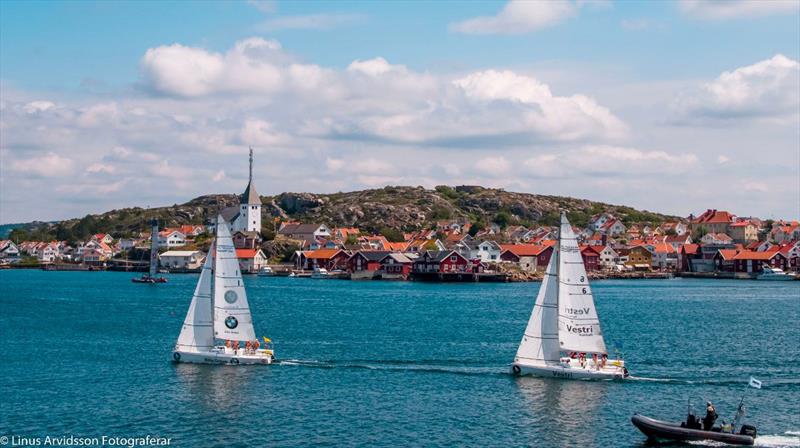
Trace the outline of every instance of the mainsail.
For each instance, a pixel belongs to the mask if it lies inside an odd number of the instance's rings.
[[[558,293],[558,331],[561,351],[567,351],[593,353],[606,353],[606,348],[583,261],[576,236],[564,213],[562,213],[558,247],[558,280],[559,284]]]
[[[559,358],[558,317],[558,300],[557,253],[554,253],[550,260],[530,318],[515,358],[515,362],[523,361],[527,364],[545,364],[549,362],[558,362]]]
[[[150,253],[149,274],[150,277],[154,277],[157,273],[158,257],[158,237],[159,233],[158,228],[158,222],[155,218],[151,222],[151,249]]]
[[[214,285],[213,289],[214,307],[214,336],[218,339],[238,341],[254,341],[256,338],[252,323],[252,319],[238,261],[232,239],[229,226],[221,215],[217,217],[216,230],[216,253],[214,259]]]
[[[214,339],[212,317],[212,291],[211,286],[213,259],[213,245],[206,259],[181,331],[177,341],[178,349],[189,351],[208,350],[214,346]]]

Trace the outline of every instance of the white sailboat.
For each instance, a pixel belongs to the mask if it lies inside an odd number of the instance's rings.
[[[159,259],[158,256],[158,221],[154,218],[151,222],[151,248],[150,253],[149,268],[148,272],[140,277],[131,279],[133,283],[146,283],[150,284],[161,283],[166,283],[166,278],[156,276],[157,272]]]
[[[222,217],[218,215],[216,226],[216,236],[205,262],[182,328],[172,354],[173,360],[177,362],[222,364],[271,364],[274,359],[274,351],[268,348],[261,349],[254,330],[246,293],[228,224]],[[265,339],[265,344],[270,341]]]
[[[519,375],[530,375],[574,379],[622,379],[628,376],[623,359],[607,360],[607,352],[594,302],[576,236],[564,213],[562,213],[558,242],[549,263],[530,318],[512,366],[512,373]]]

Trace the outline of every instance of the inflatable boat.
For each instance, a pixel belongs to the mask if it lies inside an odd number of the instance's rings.
[[[716,441],[728,444],[741,445],[753,445],[756,437],[756,428],[749,425],[743,425],[738,433],[728,432],[723,432],[722,428],[717,427],[707,431],[692,425],[688,425],[684,422],[680,423],[675,423],[658,420],[637,414],[634,414],[631,419],[632,423],[643,433],[650,439],[657,440],[691,441],[708,440]]]

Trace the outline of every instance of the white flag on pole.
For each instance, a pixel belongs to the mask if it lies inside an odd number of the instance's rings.
[[[761,389],[762,383],[762,382],[758,380],[753,377],[751,377],[749,381],[749,386],[757,389]]]

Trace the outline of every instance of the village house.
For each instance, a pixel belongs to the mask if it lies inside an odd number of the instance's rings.
[[[407,279],[410,273],[413,262],[413,260],[406,255],[401,253],[389,253],[382,258],[380,262],[380,270],[382,279]]]
[[[650,270],[652,265],[653,254],[649,248],[645,245],[639,245],[630,248],[626,265],[636,270]]]
[[[369,279],[374,278],[382,267],[382,261],[392,252],[385,251],[361,250],[354,253],[346,260],[347,269],[351,274],[351,279]]]
[[[593,246],[593,248],[599,255],[599,264],[601,268],[606,269],[613,269],[616,265],[620,263],[620,256],[618,252],[610,245],[603,245],[601,246]]]
[[[382,235],[372,235],[370,236],[362,236],[357,239],[359,245],[362,249],[369,250],[390,250],[389,246],[389,242],[387,238]]]
[[[708,210],[696,218],[690,217],[690,226],[692,233],[697,233],[702,227],[709,233],[728,233],[730,224],[734,223],[736,219],[735,216],[726,211],[721,211],[714,209],[708,209]]]
[[[355,227],[337,227],[332,232],[332,236],[336,239],[345,242],[351,237],[357,238],[360,234],[360,230]]]
[[[425,251],[413,262],[412,269],[412,273],[417,273],[421,274],[430,273],[468,273],[472,272],[472,263],[466,258],[454,250],[448,251]]]
[[[324,224],[313,224],[291,223],[289,224],[283,224],[278,231],[278,235],[288,238],[297,240],[313,242],[318,238],[328,239],[331,235],[331,229]]]
[[[103,233],[99,233],[97,234],[96,234],[91,237],[91,241],[95,241],[102,242],[109,245],[113,242],[113,238],[111,235]]]
[[[586,271],[590,272],[598,270],[600,265],[600,255],[593,246],[583,245],[580,248],[581,254],[584,264]]]
[[[181,247],[186,245],[186,237],[183,233],[178,230],[174,229],[166,229],[159,232],[157,236],[158,240],[158,248],[166,248]]]
[[[240,269],[242,273],[256,273],[263,267],[267,265],[268,260],[263,251],[259,248],[254,249],[250,248],[243,248],[239,249],[236,249],[236,253],[239,263]]]
[[[735,263],[734,258],[738,252],[736,249],[719,249],[714,257],[715,270],[718,272],[734,272],[735,268]]]
[[[298,261],[298,267],[305,270],[312,270],[316,268],[323,268],[327,270],[342,270],[346,269],[348,260],[350,256],[346,251],[339,249],[317,249],[309,251],[300,251]]]
[[[205,227],[201,225],[191,224],[186,225],[182,225],[177,229],[182,233],[188,238],[193,238],[205,232]]]
[[[745,246],[746,249],[758,252],[762,252],[768,250],[774,246],[771,242],[767,241],[755,241]]]
[[[120,251],[124,251],[132,249],[136,247],[137,245],[142,244],[142,240],[135,238],[120,238],[118,242],[118,247]]]
[[[697,267],[694,263],[702,258],[699,248],[699,244],[686,244],[681,247],[679,254],[678,270],[682,272],[699,272]]]
[[[500,246],[496,241],[488,240],[479,242],[473,241],[468,241],[457,244],[455,248],[461,255],[470,260],[479,260],[482,262],[499,262],[502,250]]]
[[[664,235],[668,235],[672,234],[680,236],[688,233],[688,226],[684,223],[679,221],[677,222],[672,222],[662,223],[659,227]]]
[[[172,250],[161,253],[159,256],[159,265],[167,269],[182,270],[195,270],[200,269],[205,258],[205,254],[201,251],[195,250],[183,251]]]
[[[99,249],[95,247],[89,247],[84,250],[81,255],[81,259],[82,263],[89,265],[95,266],[99,266],[104,264],[109,258],[104,252]]]
[[[700,242],[705,245],[722,245],[729,244],[733,243],[733,239],[725,233],[708,233],[701,238]]]
[[[673,247],[673,246],[667,243],[657,243],[653,245],[651,265],[654,268],[661,270],[672,270],[677,269],[678,264],[679,254]]]
[[[254,249],[259,248],[262,241],[262,238],[260,232],[254,231],[240,231],[235,232],[232,238],[235,248],[240,249]]]
[[[553,252],[553,246],[524,244],[505,244],[500,246],[503,250],[500,257],[500,261],[517,264],[523,271],[532,272],[539,270],[544,272]]]
[[[17,261],[20,257],[20,251],[16,244],[9,240],[0,240],[0,259],[8,261]]]
[[[733,259],[735,272],[758,273],[762,272],[764,265],[783,269],[787,269],[788,265],[788,259],[776,247],[771,250],[763,252],[755,252],[747,250],[742,251],[735,255]]]
[[[741,221],[730,224],[729,228],[730,236],[735,243],[748,244],[751,242],[758,240],[758,229],[754,224],[749,221]]]
[[[771,234],[771,239],[776,243],[780,244],[795,240],[800,240],[800,223],[793,221],[789,223],[779,223],[774,225]]]
[[[688,232],[684,232],[684,233],[676,235],[665,235],[664,242],[671,245],[675,251],[679,251],[683,245],[693,243],[692,237]]]
[[[780,250],[782,254],[786,257],[788,261],[787,266],[787,270],[794,272],[800,272],[800,241],[793,241],[782,246]]]

